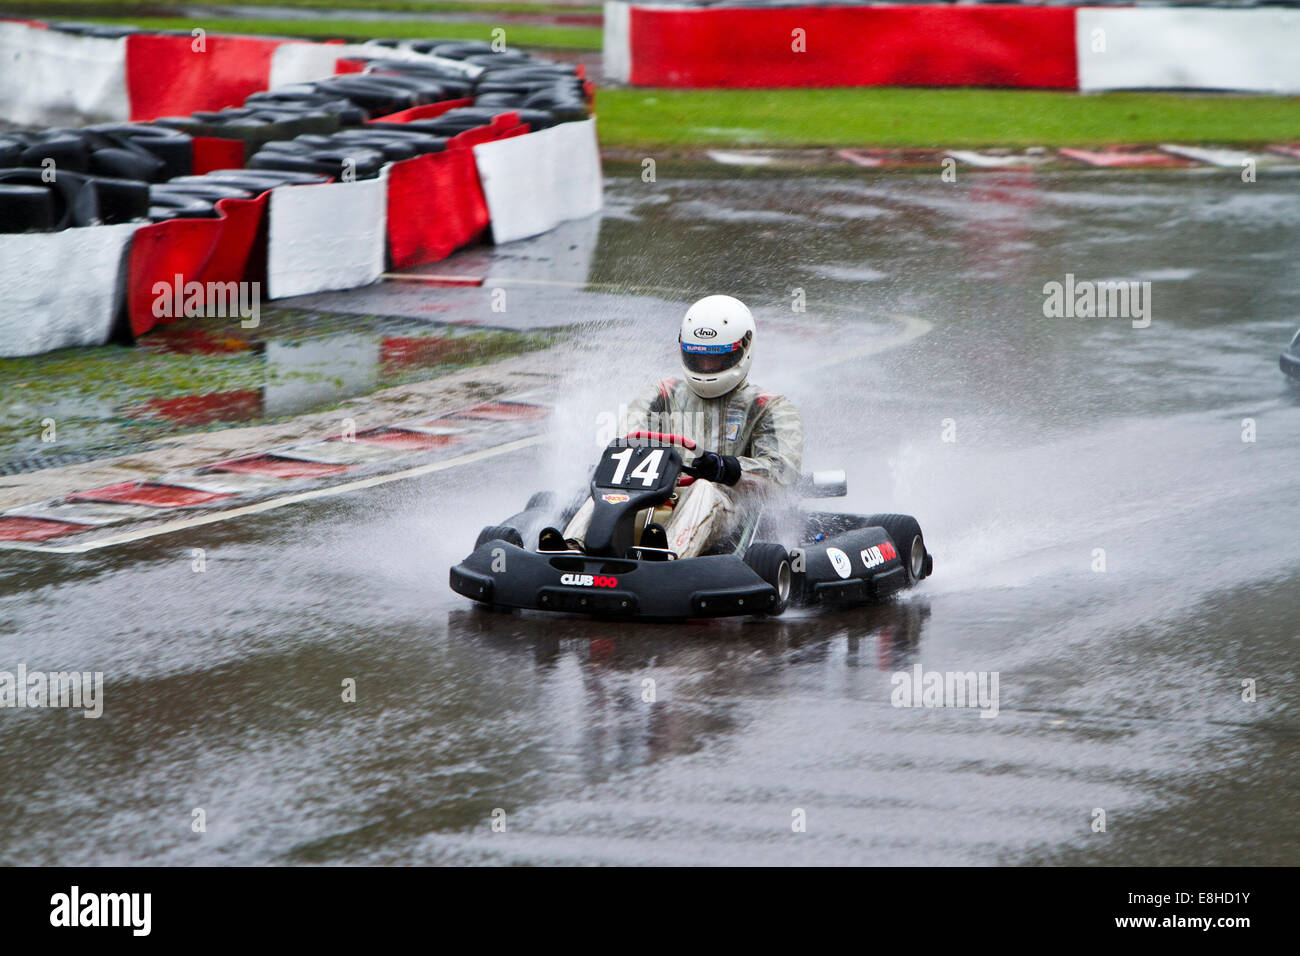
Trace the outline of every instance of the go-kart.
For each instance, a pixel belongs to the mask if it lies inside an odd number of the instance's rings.
[[[603,452],[589,482],[594,508],[583,548],[558,551],[525,548],[546,523],[562,528],[580,506],[582,497],[561,508],[553,492],[539,492],[530,498],[523,511],[481,531],[471,554],[450,570],[450,588],[477,603],[503,609],[529,609],[637,619],[679,619],[751,615],[779,615],[790,606],[878,601],[927,577],[934,566],[915,517],[897,514],[860,515],[804,510],[797,499],[839,497],[848,493],[843,472],[822,472],[803,476],[789,501],[748,508],[737,532],[701,556],[681,558],[666,548],[642,544],[644,530],[659,517],[667,518],[678,488],[698,478],[677,449],[695,451],[695,444],[683,436],[639,431],[611,443]]]

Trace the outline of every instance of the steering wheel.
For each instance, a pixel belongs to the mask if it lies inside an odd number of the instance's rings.
[[[669,433],[664,433],[645,430],[638,430],[627,434],[624,439],[643,439],[662,444],[675,444],[680,445],[688,450],[696,450],[697,444],[685,436]]]

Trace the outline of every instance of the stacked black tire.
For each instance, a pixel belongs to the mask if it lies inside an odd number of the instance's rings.
[[[470,40],[373,41],[375,56],[363,73],[340,75],[252,94],[243,106],[179,117],[162,117],[148,123],[105,123],[80,129],[64,128],[0,133],[0,233],[46,232],[99,224],[215,217],[219,199],[252,196],[276,185],[374,178],[386,163],[444,150],[450,137],[490,122],[501,113],[514,112],[534,130],[589,117],[589,88],[573,66],[539,60],[513,49],[495,53],[489,44]],[[192,176],[193,138],[202,136],[243,142],[246,169]],[[475,103],[431,119],[403,124],[368,121],[417,106],[469,98]],[[52,27],[88,36],[121,37],[136,28],[64,23]],[[407,50],[439,58],[422,62],[401,59]]]

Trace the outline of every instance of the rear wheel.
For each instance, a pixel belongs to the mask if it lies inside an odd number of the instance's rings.
[[[771,543],[755,543],[745,552],[744,562],[767,583],[773,586],[777,593],[777,602],[764,613],[773,616],[780,615],[787,607],[791,596],[793,576],[789,554],[782,545]]]
[[[502,540],[517,547],[523,548],[523,539],[519,531],[513,527],[507,526],[486,526],[479,534],[475,544],[476,550],[487,542],[494,540]]]
[[[913,516],[899,514],[880,514],[870,516],[864,521],[863,527],[879,526],[887,532],[896,546],[901,561],[908,575],[909,583],[914,583],[924,578],[928,573],[927,553],[920,525]]]

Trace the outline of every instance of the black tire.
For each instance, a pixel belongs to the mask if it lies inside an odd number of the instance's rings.
[[[488,526],[483,528],[479,534],[475,544],[475,550],[493,540],[502,540],[519,548],[523,548],[523,540],[519,530],[509,526]]]
[[[13,184],[0,184],[0,233],[50,232],[54,230],[57,222],[55,197],[48,189],[35,185]]]
[[[166,181],[191,172],[193,147],[191,136],[163,126],[140,123],[130,124],[103,124],[88,129],[119,138],[155,157],[163,163],[163,170],[158,181]]]
[[[180,184],[157,184],[150,187],[151,198],[160,195],[179,195],[206,200],[215,204],[220,199],[249,199],[255,196],[253,190],[215,183],[205,183],[200,182]]]
[[[83,207],[76,225],[111,224],[122,224],[145,218],[150,207],[149,185],[143,182],[107,177],[89,177],[84,192],[93,196],[93,207]]]
[[[783,545],[772,543],[755,543],[748,548],[743,559],[746,564],[767,583],[777,589],[777,603],[763,612],[770,616],[777,616],[783,613],[789,605],[793,589],[793,575],[789,553]]]
[[[469,56],[493,52],[491,43],[487,41],[465,40],[454,40],[439,44],[433,41],[414,41],[409,44],[410,48],[418,52],[431,53],[437,56],[452,59],[462,59]]]
[[[863,521],[862,527],[879,526],[887,532],[897,548],[899,556],[908,576],[909,583],[915,583],[928,575],[927,554],[921,529],[918,521],[910,515],[894,514],[879,514],[869,516]]]
[[[20,156],[20,165],[28,167],[45,168],[42,164],[47,160],[53,160],[55,173],[66,171],[85,173],[89,170],[89,151],[84,140],[77,137],[69,136],[58,138],[50,138],[29,145]]]
[[[93,151],[90,155],[90,170],[93,175],[136,180],[146,182],[158,182],[164,178],[165,165],[163,161],[145,151],[141,151],[144,155],[128,149],[106,148]]]

